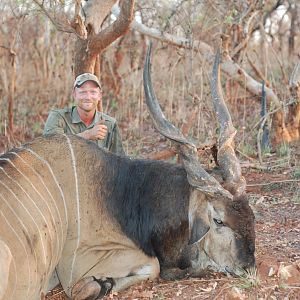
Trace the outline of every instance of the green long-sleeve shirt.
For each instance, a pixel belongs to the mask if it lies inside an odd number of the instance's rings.
[[[101,112],[96,112],[93,122],[87,127],[81,120],[78,113],[76,106],[74,106],[71,108],[57,109],[51,110],[48,117],[44,128],[43,135],[58,133],[77,134],[89,129],[93,128],[95,124],[102,120],[103,120],[108,129],[106,137],[102,140],[93,141],[100,147],[105,148],[114,153],[121,155],[125,155],[121,140],[120,133],[115,119]]]

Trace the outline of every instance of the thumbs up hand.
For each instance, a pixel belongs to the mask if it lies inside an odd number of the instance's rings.
[[[104,124],[104,120],[101,120],[95,124],[94,127],[79,134],[78,135],[86,139],[93,140],[102,140],[106,137],[107,133],[108,130],[106,125]]]

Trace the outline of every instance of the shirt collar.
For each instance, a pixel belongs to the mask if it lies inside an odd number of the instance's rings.
[[[76,106],[73,106],[71,112],[71,117],[72,123],[80,123],[82,122],[78,113]]]
[[[81,120],[77,110],[77,107],[73,105],[71,113],[71,117],[72,123],[82,123],[82,120]],[[89,127],[94,126],[94,124],[98,122],[102,119],[103,119],[102,113],[98,111],[97,110],[94,118],[92,122],[89,126]]]
[[[99,122],[99,121],[104,119],[103,116],[102,112],[96,111],[95,117],[94,118],[93,123],[95,123]]]

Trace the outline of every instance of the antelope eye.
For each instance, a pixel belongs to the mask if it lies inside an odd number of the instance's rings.
[[[219,219],[213,218],[214,221],[216,225],[220,226],[224,226],[224,223]]]

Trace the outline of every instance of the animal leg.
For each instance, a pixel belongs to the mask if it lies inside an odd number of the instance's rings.
[[[104,260],[103,260],[87,273],[85,275],[86,277],[78,281],[73,287],[71,293],[71,298],[74,300],[92,300],[99,299],[106,294],[110,292],[111,288],[114,291],[120,291],[125,289],[132,285],[140,282],[144,280],[158,278],[160,269],[158,259],[155,257],[149,257],[139,250],[131,250],[118,250],[113,252]]]
[[[112,290],[114,283],[113,279],[112,278],[108,278],[102,277],[104,278],[97,279],[93,276],[85,278],[81,280],[76,284],[73,286],[71,294],[72,300],[95,300],[100,299],[106,295]]]
[[[131,249],[121,249],[105,251],[99,251],[99,260],[87,273],[85,270],[85,264],[79,258],[76,267],[79,268],[74,270],[75,275],[81,273],[81,276],[75,276],[70,288],[65,283],[64,277],[59,275],[62,285],[68,296],[75,300],[95,300],[110,292],[111,288],[115,291],[119,291],[128,287],[141,281],[158,277],[160,269],[158,259],[155,257],[150,257],[139,249]]]
[[[5,295],[8,283],[9,276],[9,272],[10,266],[12,259],[12,255],[10,250],[6,243],[4,241],[0,240],[0,299],[3,299],[4,294]]]
[[[120,291],[125,289],[129,287],[130,286],[145,280],[152,280],[158,277],[159,275],[159,264],[157,259],[153,257],[153,261],[152,264],[146,265],[132,271],[133,272],[126,277],[120,278],[114,278],[115,284],[113,287],[113,291]]]
[[[56,269],[55,269],[52,274],[49,280],[48,286],[46,291],[48,291],[46,292],[50,291],[56,287],[60,282],[59,283],[59,279],[57,275]]]

